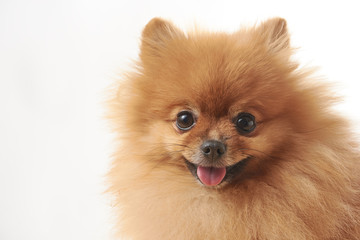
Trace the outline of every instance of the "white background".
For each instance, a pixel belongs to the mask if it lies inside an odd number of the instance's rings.
[[[102,102],[106,97],[106,87],[131,65],[131,59],[136,59],[141,31],[143,27],[152,17],[159,16],[170,19],[182,29],[191,28],[196,24],[212,30],[234,31],[242,24],[252,24],[273,16],[280,16],[287,19],[294,46],[301,47],[297,56],[302,63],[321,66],[320,73],[332,81],[338,82],[337,91],[346,96],[345,101],[339,108],[343,114],[351,115],[352,119],[359,120],[360,86],[360,59],[360,20],[359,7],[355,1],[184,1],[144,1],[68,0],[57,1],[33,0],[0,0],[0,240],[45,240],[60,239],[75,240],[110,239],[111,221],[111,201],[102,193],[105,189],[104,176],[109,166],[109,156],[112,150],[111,137],[104,120]]]

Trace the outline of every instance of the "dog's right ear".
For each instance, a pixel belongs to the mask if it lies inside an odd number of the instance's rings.
[[[143,62],[147,62],[148,58],[159,57],[162,55],[161,53],[166,50],[166,47],[169,42],[174,39],[184,37],[184,33],[177,28],[171,23],[160,18],[153,18],[145,27],[142,33],[141,51],[140,56]]]
[[[258,27],[258,31],[260,35],[259,39],[262,39],[269,49],[270,52],[276,53],[281,52],[281,51],[290,49],[290,39],[289,34],[287,28],[287,24],[285,20],[286,19],[278,18],[272,18],[274,19],[270,19],[263,23]]]

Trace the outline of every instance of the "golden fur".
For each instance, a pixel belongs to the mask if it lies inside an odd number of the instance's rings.
[[[349,123],[338,113],[331,111],[330,107],[336,100],[326,87],[297,65],[291,58],[293,51],[290,45],[285,19],[271,19],[255,27],[241,30],[232,34],[201,32],[197,31],[185,34],[169,22],[156,18],[149,22],[143,31],[140,58],[135,71],[131,73],[116,86],[116,93],[110,102],[110,117],[121,144],[114,156],[113,166],[108,175],[111,185],[109,190],[115,197],[118,221],[116,225],[119,235],[135,240],[186,239],[276,240],[283,239],[360,239],[360,168],[358,147],[352,136]],[[223,162],[226,166],[234,164],[248,156],[253,157],[235,180],[215,187],[207,187],[197,181],[187,168],[184,159],[192,162],[193,154],[205,138],[217,139],[226,138],[227,155]],[[231,120],[238,112],[250,112],[256,117],[257,127],[248,137],[237,132]],[[195,127],[182,133],[175,127],[176,114],[183,109],[190,109],[198,115]]]

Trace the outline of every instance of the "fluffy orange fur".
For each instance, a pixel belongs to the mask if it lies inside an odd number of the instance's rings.
[[[167,21],[157,18],[150,21],[143,30],[140,57],[135,71],[129,74],[116,85],[116,92],[110,102],[110,117],[121,144],[114,155],[113,165],[108,175],[110,182],[109,190],[115,197],[118,220],[116,224],[119,235],[131,239],[169,239],[206,240],[232,239],[248,240],[293,239],[360,239],[360,185],[359,152],[357,144],[352,135],[349,123],[338,113],[333,112],[330,108],[336,99],[330,91],[307,71],[301,70],[291,57],[293,53],[285,20],[281,19],[271,19],[255,27],[244,29],[231,34],[203,32],[184,33]],[[251,156],[250,160],[232,181],[222,183],[214,187],[205,186],[192,175],[186,165],[185,160],[194,163],[194,157],[204,139],[222,139],[228,150],[221,164],[229,166],[244,160],[244,156]],[[256,119],[256,129],[248,135],[239,134],[232,120],[240,112],[250,112]],[[184,109],[191,111],[196,115],[196,125],[188,131],[179,131],[176,126],[177,114]]]

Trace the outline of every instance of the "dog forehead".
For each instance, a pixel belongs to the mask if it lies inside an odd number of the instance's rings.
[[[234,41],[222,41],[218,42],[210,40],[206,42],[185,44],[180,52],[175,52],[167,59],[169,64],[163,65],[159,72],[161,77],[155,86],[159,88],[160,96],[168,98],[171,104],[174,102],[185,102],[210,116],[219,117],[226,115],[235,103],[243,102],[244,105],[255,97],[259,99],[259,96],[268,96],[269,84],[271,82],[268,77],[271,70],[269,64],[264,63],[264,57],[262,52],[255,52],[245,46],[234,45]]]
[[[196,101],[195,104],[199,107],[201,112],[206,113],[212,116],[220,117],[228,113],[229,109],[235,104],[241,103],[241,102],[245,104],[249,99],[255,86],[252,86],[247,83],[248,79],[240,74],[232,76],[230,76],[223,69],[219,69],[216,71],[213,69],[209,69],[209,73],[200,76],[191,83],[187,93],[189,97]]]
[[[200,95],[198,102],[200,110],[202,113],[206,113],[207,115],[216,117],[220,117],[227,114],[229,109],[233,103],[237,102],[236,101],[232,93],[219,89],[215,90],[217,89],[210,88],[212,89],[207,89],[203,91]]]

